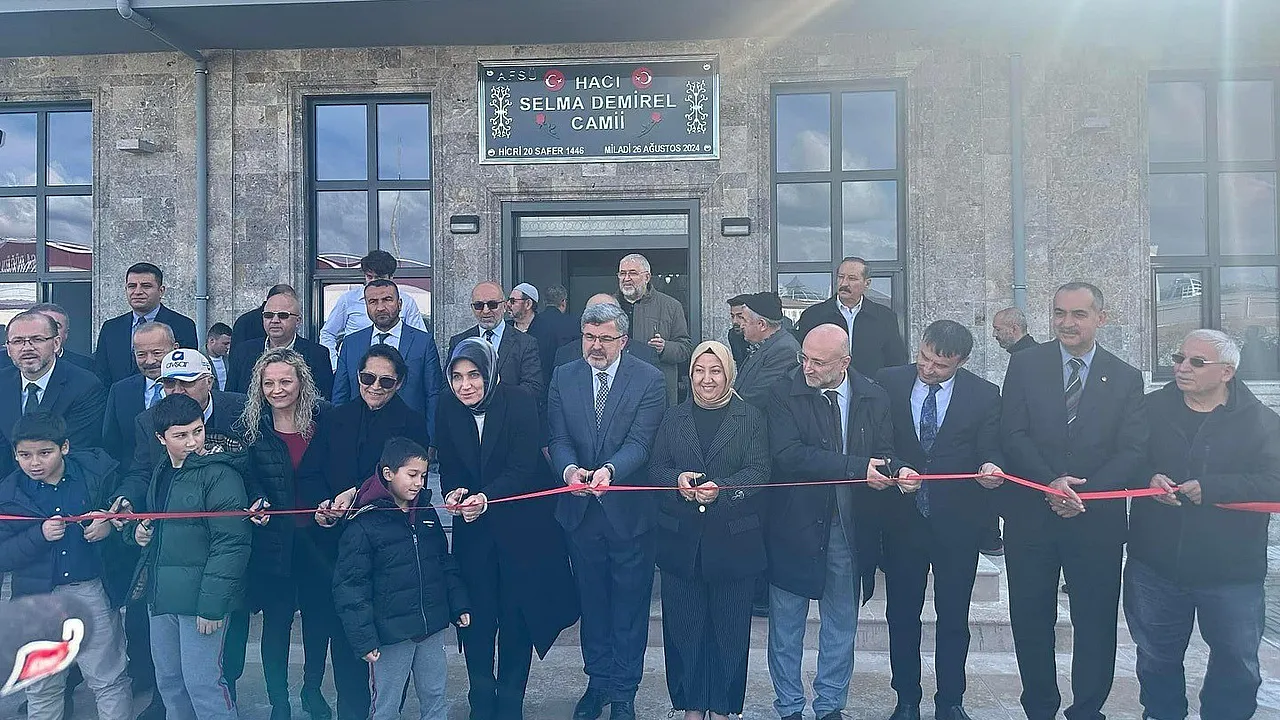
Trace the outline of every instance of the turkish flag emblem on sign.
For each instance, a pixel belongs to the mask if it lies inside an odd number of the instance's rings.
[[[76,658],[85,635],[85,626],[79,618],[67,618],[63,624],[63,641],[42,640],[30,642],[18,649],[12,672],[4,686],[0,690],[0,695],[8,695],[24,688],[39,680],[52,676],[69,668]]]

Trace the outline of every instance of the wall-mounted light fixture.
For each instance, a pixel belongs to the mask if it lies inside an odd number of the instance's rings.
[[[157,152],[159,149],[158,145],[146,139],[140,138],[128,138],[117,141],[117,150],[137,154],[151,154]]]
[[[751,234],[751,222],[750,218],[744,217],[731,217],[722,219],[721,230],[722,235],[728,237],[734,237],[747,236]]]
[[[480,225],[480,219],[478,215],[452,215],[449,220],[449,229],[452,234],[478,234]]]

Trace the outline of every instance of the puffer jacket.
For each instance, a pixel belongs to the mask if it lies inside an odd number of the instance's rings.
[[[1182,411],[1183,395],[1174,382],[1148,395],[1146,405],[1151,432],[1146,463],[1132,485],[1145,488],[1154,474],[1163,473],[1176,483],[1199,480],[1203,503],[1197,506],[1179,494],[1180,506],[1166,506],[1149,497],[1133,499],[1130,516],[1129,554],[1170,581],[1190,587],[1262,582],[1266,577],[1269,513],[1222,509],[1216,503],[1280,501],[1280,416],[1260,402],[1240,380],[1230,382],[1228,402],[1209,413],[1195,437],[1186,437],[1174,420]]]
[[[462,579],[448,546],[437,512],[429,506],[431,491],[424,488],[408,513],[398,508],[386,486],[375,476],[363,483],[340,540],[339,555],[334,576],[334,604],[355,654],[360,657],[379,647],[413,639],[422,639],[443,629],[471,610]]]
[[[12,597],[50,593],[54,587],[53,568],[53,544],[44,539],[41,522],[0,521],[0,572],[12,572]],[[109,509],[117,491],[118,481],[118,463],[103,449],[91,448],[70,452],[65,459],[66,475],[85,479],[87,485],[90,509]],[[123,605],[131,568],[123,565],[119,534],[114,532],[106,538],[92,545],[100,559],[100,578],[114,608]],[[0,514],[38,517],[42,515],[34,499],[29,496],[24,487],[22,470],[18,468],[0,482]],[[67,532],[79,532],[69,527]]]
[[[162,519],[152,522],[153,536],[142,552],[134,576],[130,599],[145,599],[154,614],[175,614],[218,620],[243,605],[244,581],[250,554],[250,524],[243,516],[187,519]],[[168,460],[153,469],[144,507],[136,508],[139,512],[171,512],[176,513],[243,510],[247,505],[244,482],[237,467],[243,462],[242,453],[214,449],[203,455],[191,454],[175,472],[166,498],[156,497],[156,483]],[[137,522],[131,522],[122,530],[126,543],[136,545],[135,533]]]

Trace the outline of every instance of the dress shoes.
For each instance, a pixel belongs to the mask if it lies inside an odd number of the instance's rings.
[[[610,720],[636,720],[634,701],[619,701],[611,703]]]
[[[919,705],[911,705],[898,702],[889,720],[921,720]],[[944,720],[943,715],[938,715],[936,720]]]
[[[945,707],[940,707],[936,709],[935,716],[936,720],[972,720],[971,716],[959,705]]]
[[[602,713],[606,703],[604,695],[599,691],[588,687],[588,688],[576,705],[574,711],[572,718],[574,720],[597,720]]]

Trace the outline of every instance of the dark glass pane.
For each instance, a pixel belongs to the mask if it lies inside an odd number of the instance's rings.
[[[1149,158],[1151,162],[1175,162],[1202,161],[1206,159],[1205,144],[1205,90],[1202,84],[1194,82],[1156,82],[1148,86],[1149,136]]]
[[[92,183],[93,163],[92,113],[87,111],[77,112],[57,112],[48,114],[47,167],[47,184],[52,185],[87,185]]]
[[[36,272],[36,197],[0,197],[0,272]]]
[[[46,263],[49,271],[88,271],[92,269],[93,259],[92,225],[93,211],[93,197],[87,196],[51,196],[47,198],[46,235]]]
[[[805,95],[776,95],[777,109],[775,119],[776,166],[778,172],[825,172],[831,169],[830,95],[825,94]]]
[[[3,330],[14,316],[36,304],[38,288],[36,283],[0,283],[0,335],[4,335]],[[3,256],[4,250],[0,247],[0,256]]]
[[[90,321],[92,314],[92,283],[85,281],[52,282],[49,286],[49,301],[61,305],[68,311],[69,317],[68,337],[66,347],[72,350],[86,355],[91,354],[91,336],[96,330]]]
[[[1156,273],[1156,330],[1155,369],[1171,372],[1170,356],[1179,348],[1184,337],[1191,331],[1202,327],[1205,299],[1201,274],[1197,272]]]
[[[354,268],[359,266],[359,259],[369,252],[368,203],[368,193],[361,191],[346,191],[342,192],[316,192],[317,234],[317,254],[316,265],[317,269]]]
[[[379,248],[392,254],[398,259],[400,268],[404,270],[431,267],[431,192],[419,191],[379,191]]]
[[[3,133],[3,140],[0,144],[0,186],[6,187],[23,186],[32,186],[36,184],[36,163],[37,159],[36,138],[37,133],[36,128],[37,116],[33,113],[0,113],[0,133]]]
[[[831,261],[831,199],[829,183],[796,183],[777,185],[777,258],[779,262]]]
[[[1277,281],[1277,267],[1226,267],[1220,269],[1220,283],[1221,329],[1237,341],[1241,349],[1240,373],[1245,379],[1274,378],[1280,368],[1280,355],[1277,348],[1277,337],[1280,333],[1277,323],[1277,308],[1280,297]]]
[[[897,116],[896,93],[892,91],[844,93],[842,97],[842,169],[847,170],[888,170],[897,168]]]
[[[1220,83],[1218,106],[1218,156],[1220,160],[1231,161],[1270,160],[1274,157],[1273,88],[1271,81],[1230,81]]]
[[[832,276],[829,272],[822,273],[779,273],[777,277],[778,292],[782,302],[784,315],[794,323],[798,322],[800,316],[805,309],[826,299],[832,294]]]
[[[1219,231],[1221,253],[1226,255],[1275,254],[1277,245],[1276,206],[1276,172],[1259,173],[1224,173],[1219,175],[1220,209]]]
[[[320,105],[315,108],[316,180],[367,180],[367,108],[363,105]]]
[[[380,179],[427,179],[431,177],[429,148],[430,134],[429,107],[425,104],[382,104],[377,106],[378,175]]]
[[[872,182],[846,182],[842,184],[843,256],[856,256],[871,260],[896,260],[898,256],[898,202],[896,181],[876,181]]]
[[[1156,248],[1154,252],[1157,256],[1205,255],[1207,251],[1207,219],[1205,203],[1205,174],[1150,174],[1149,179],[1149,196],[1151,244]]]

